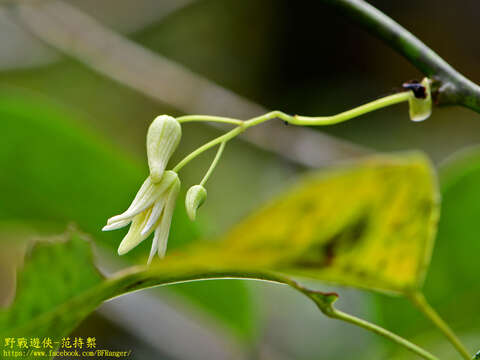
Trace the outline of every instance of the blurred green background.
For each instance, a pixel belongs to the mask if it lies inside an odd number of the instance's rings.
[[[136,53],[115,53],[118,43],[103,42],[92,28],[63,17],[62,8],[56,9],[65,26],[86,33],[99,40],[95,49],[131,63],[129,79],[138,80],[146,89],[164,89],[153,97],[111,79],[80,60],[77,53],[45,44],[44,25],[33,22],[43,9],[39,6],[27,17],[18,4],[6,3],[0,6],[0,74],[2,118],[7,126],[1,138],[3,168],[16,171],[0,171],[6,205],[0,210],[1,219],[14,215],[78,222],[83,230],[93,234],[107,271],[142,261],[148,245],[136,250],[124,261],[110,255],[121,239],[120,232],[99,235],[102,220],[124,209],[146,174],[145,133],[154,116],[165,113],[175,116],[200,110],[217,115],[253,114],[262,107],[307,115],[333,114],[398,90],[402,82],[422,76],[410,63],[337,12],[317,2],[205,0],[134,1],[128,0],[71,0],[68,9],[86,14],[122,36],[122,41],[131,42],[181,66],[181,80],[172,75],[159,84],[155,75],[169,73],[166,64],[132,58]],[[359,329],[324,318],[308,301],[285,287],[240,281],[215,281],[131,294],[105,304],[76,330],[77,335],[94,336],[109,349],[132,348],[135,359],[344,359],[355,353],[355,359],[407,359],[410,355]],[[306,170],[305,164],[321,166],[374,151],[425,150],[439,165],[458,150],[479,143],[480,115],[461,108],[435,108],[432,117],[423,123],[410,123],[404,103],[340,125],[293,134],[280,144],[262,149],[246,140],[232,141],[208,186],[209,197],[196,224],[189,224],[181,208],[177,211],[169,246],[174,247],[199,238],[213,239]],[[477,215],[480,211],[479,159],[475,152],[459,165],[442,171],[443,209],[439,235],[426,288],[427,296],[472,349],[480,348],[477,317],[480,292],[478,254],[480,250]],[[370,2],[405,26],[473,81],[480,79],[480,45],[474,41],[480,9],[479,1],[467,0],[460,4],[434,0],[393,2],[384,0]],[[340,288],[339,308],[373,320],[432,349],[445,358],[456,358],[440,336],[405,300]],[[181,145],[175,156],[175,160],[221,132],[207,125],[193,124],[185,126]],[[198,182],[214,154],[209,153],[187,167],[182,175],[184,188]],[[13,174],[22,178],[36,177],[41,170],[32,169],[44,160],[50,172],[42,187],[34,182],[14,182]],[[72,156],[94,175],[78,172],[57,175]],[[290,129],[279,123],[274,128],[281,133],[258,130],[256,137],[268,145],[269,136],[285,136]],[[192,88],[198,74],[219,87]],[[13,210],[8,201],[13,191],[21,192],[21,206]],[[82,38],[66,33],[71,49],[81,49]],[[36,151],[55,157],[60,150],[72,148],[54,160],[43,158]],[[227,102],[232,92],[249,101]],[[49,191],[58,201],[47,207]],[[44,131],[39,123],[50,124],[54,132]],[[342,141],[317,136],[321,131]],[[80,128],[89,141],[76,138]],[[317,283],[311,286],[324,290],[333,288]],[[30,144],[20,152],[15,144]],[[300,154],[300,161],[292,161],[292,154]],[[101,190],[113,184],[110,194]],[[87,201],[80,196],[88,191]],[[54,38],[63,34],[53,31]]]

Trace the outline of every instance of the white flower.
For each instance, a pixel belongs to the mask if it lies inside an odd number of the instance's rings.
[[[148,130],[146,143],[148,160],[150,171],[150,176],[153,183],[157,183],[161,180],[166,167],[171,156],[180,142],[182,132],[180,123],[173,117],[166,115],[160,115],[162,116],[157,116],[151,124]]]
[[[166,251],[171,222],[176,200],[180,187],[180,181],[177,173],[170,171],[165,171],[159,182],[154,183],[149,175],[138,192],[129,208],[123,213],[108,219],[107,224],[102,230],[107,231],[121,228],[131,223],[130,229],[120,244],[118,250],[118,255],[123,255],[138,245],[150,235],[154,230],[154,236],[148,264],[152,261],[154,254],[158,252],[159,257],[163,257]]]

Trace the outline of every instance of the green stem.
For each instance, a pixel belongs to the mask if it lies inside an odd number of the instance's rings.
[[[144,270],[141,268],[124,270],[113,277],[107,282],[108,286],[113,290],[108,298],[120,295],[124,293],[154,286],[199,280],[228,278],[226,279],[243,279],[260,280],[287,285],[298,291],[306,296],[315,303],[321,312],[331,318],[341,320],[360,327],[366,330],[382,336],[392,341],[425,359],[430,360],[439,360],[438,358],[420,347],[401,337],[377,325],[335,309],[332,304],[339,295],[332,293],[324,293],[307,288],[286,276],[281,274],[264,271],[236,270],[226,269],[220,270],[208,270],[204,271],[197,269],[178,276],[173,275],[168,271],[161,267],[157,267],[153,266]],[[172,265],[165,264],[164,266],[171,271]],[[328,300],[332,295],[334,299]]]
[[[245,127],[248,128],[276,118],[277,118],[289,123],[293,120],[293,116],[287,114],[283,112],[276,110],[277,111],[272,111],[263,115],[250,119],[249,120],[245,122]]]
[[[183,168],[186,164],[205,151],[218,144],[227,142],[249,128],[273,119],[278,118],[290,124],[304,126],[332,125],[349,120],[370,112],[395,104],[408,101],[411,96],[414,96],[411,91],[405,91],[378,99],[350,110],[331,116],[316,117],[300,116],[296,115],[292,116],[280,111],[273,111],[246,121],[225,117],[202,115],[190,115],[176,118],[181,123],[204,121],[212,121],[239,125],[236,128],[202,146],[191,153],[178,163],[173,169],[176,173]]]
[[[177,164],[172,170],[176,172],[180,171],[186,164],[205,151],[218,144],[223,142],[227,142],[241,133],[246,129],[243,122],[241,122],[242,125],[237,127],[221,136],[214,139],[200,147],[188,155]]]
[[[362,319],[356,317],[345,313],[336,309],[333,309],[333,313],[329,316],[355,325],[363,328],[374,333],[384,337],[402,346],[425,359],[434,360],[439,360],[438,358],[420,347],[397,335],[377,325],[371,323]]]
[[[428,303],[424,295],[419,292],[417,292],[409,296],[413,303],[426,317],[430,319],[433,324],[442,332],[462,356],[466,360],[470,360],[471,356],[466,348],[446,322],[442,319],[432,306]]]
[[[225,147],[226,143],[226,141],[225,141],[221,143],[214,159],[207,172],[202,180],[201,179],[200,185],[203,186],[209,178],[212,173],[216,167],[219,160],[220,159]]]
[[[176,118],[179,123],[188,122],[210,122],[227,123],[236,125],[240,125],[244,122],[241,120],[225,117],[214,116],[202,115],[187,115],[185,116],[181,116]]]
[[[399,103],[408,101],[412,94],[409,90],[381,98],[347,111],[331,116],[312,117],[296,115],[292,116],[280,111],[273,111],[251,119],[244,122],[244,127],[247,128],[257,125],[272,119],[278,118],[292,125],[307,126],[331,125],[343,122],[373,111]],[[190,117],[183,117],[183,121],[201,121],[203,118],[206,121],[210,121],[211,117],[202,115],[195,115],[191,117],[195,120],[189,120]],[[215,117],[216,121],[226,120],[224,122],[230,121],[235,119]]]
[[[176,119],[180,122],[203,121],[211,121],[243,125],[245,129],[262,123],[272,119],[278,118],[290,124],[303,126],[322,125],[330,125],[335,124],[349,120],[370,112],[399,103],[408,101],[413,94],[411,91],[405,91],[381,98],[347,111],[331,116],[312,117],[296,115],[292,116],[280,111],[273,111],[257,117],[244,121],[237,119],[216,116],[200,115],[192,115],[179,117]]]
[[[386,107],[399,103],[408,101],[412,94],[411,92],[401,92],[396,94],[384,97],[355,108],[336,115],[323,117],[294,116],[293,120],[289,123],[296,125],[331,125],[343,122],[370,112]]]
[[[376,36],[384,41],[391,47],[406,58],[425,75],[435,80],[436,96],[436,104],[443,105],[462,105],[480,113],[480,87],[460,73],[414,35],[392,19],[365,1],[361,0],[321,0],[336,8]]]
[[[296,115],[292,116],[279,111],[273,111],[258,117],[249,120],[245,122],[246,128],[251,127],[272,119],[278,118],[292,125],[307,126],[331,125],[340,123],[360,116],[373,111],[399,103],[408,101],[411,96],[413,96],[412,92],[406,91],[381,98],[347,111],[331,116],[313,117]]]

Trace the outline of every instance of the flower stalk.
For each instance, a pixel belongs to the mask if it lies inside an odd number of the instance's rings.
[[[263,115],[246,120],[215,116],[203,115],[189,115],[176,118],[166,115],[157,116],[148,129],[146,143],[148,162],[150,173],[129,208],[123,213],[109,219],[103,231],[115,230],[131,224],[128,232],[120,244],[118,252],[121,256],[131,250],[154,232],[154,236],[148,262],[151,262],[156,253],[161,259],[165,254],[175,203],[180,190],[180,180],[177,173],[191,161],[204,152],[219,145],[217,153],[205,175],[199,184],[191,187],[186,194],[185,204],[187,213],[193,221],[196,217],[197,211],[206,199],[207,192],[204,186],[208,180],[219,162],[227,142],[231,140],[249,128],[277,118],[289,124],[300,126],[321,126],[337,124],[385,107],[404,102],[409,102],[410,115],[411,121],[421,121],[430,116],[432,104],[429,79],[425,78],[421,83],[414,83],[404,84],[405,91],[378,99],[350,110],[331,116],[312,117],[308,116],[290,115],[280,111],[273,111]],[[166,171],[169,160],[180,142],[183,123],[199,121],[223,123],[236,126],[233,129],[203,145],[185,157],[171,170]]]

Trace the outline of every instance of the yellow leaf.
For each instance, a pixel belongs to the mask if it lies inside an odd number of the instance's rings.
[[[419,288],[422,284],[429,262],[434,240],[439,209],[439,199],[435,175],[429,160],[419,152],[392,156],[376,156],[354,163],[308,175],[296,185],[236,226],[225,236],[216,255],[209,253],[213,263],[229,264],[234,267],[263,269],[307,277],[345,285],[398,293],[405,293]]]

